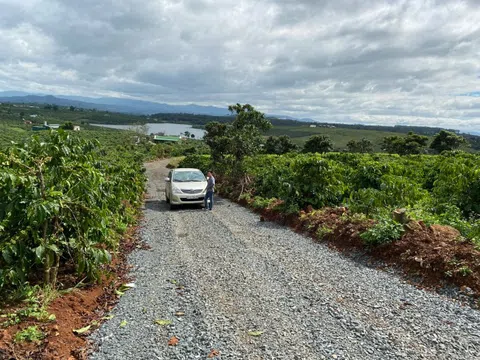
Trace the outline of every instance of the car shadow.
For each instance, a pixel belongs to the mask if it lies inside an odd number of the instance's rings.
[[[222,205],[226,204],[226,201],[223,199],[219,197],[214,197],[214,206],[217,205]]]
[[[151,200],[146,200],[144,209],[146,210],[159,211],[165,211],[169,209],[168,204],[163,200],[153,199]]]
[[[182,210],[194,210],[198,211],[203,209],[204,208],[199,205],[195,204],[189,204],[178,206],[177,206],[172,210],[171,211],[170,206],[165,200],[151,199],[153,200],[149,200],[145,201],[144,211],[145,210],[150,210],[158,212],[166,212]]]
[[[153,199],[149,199],[145,201],[145,205],[144,210],[150,210],[160,212],[166,212],[182,210],[189,211],[187,210],[194,211],[203,210],[203,205],[195,204],[187,204],[175,207],[172,211],[170,208],[170,206],[165,200]],[[219,206],[228,203],[223,199],[219,197],[214,197],[214,207],[218,205]]]

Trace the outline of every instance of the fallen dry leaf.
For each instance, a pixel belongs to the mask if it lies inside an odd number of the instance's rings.
[[[82,334],[90,330],[91,326],[92,325],[89,325],[80,329],[73,329],[73,332],[76,334]]]
[[[220,352],[218,350],[214,349],[212,349],[208,356],[208,358],[213,358],[219,356],[220,356]]]
[[[159,320],[155,320],[154,323],[158,325],[163,326],[171,325],[172,323],[172,321],[171,320],[157,319]]]
[[[179,344],[179,339],[175,336],[173,336],[168,342],[168,346],[177,346],[178,342]]]

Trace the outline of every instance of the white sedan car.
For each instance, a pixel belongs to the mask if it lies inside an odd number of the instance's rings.
[[[204,174],[199,169],[187,168],[172,169],[165,180],[166,184],[165,189],[165,195],[167,203],[169,203],[171,209],[178,205],[195,204],[199,205],[204,203],[205,194],[206,194],[207,181]]]

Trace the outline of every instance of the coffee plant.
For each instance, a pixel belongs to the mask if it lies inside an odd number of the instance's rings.
[[[405,208],[419,220],[424,219],[431,223],[449,225],[458,229],[467,238],[478,243],[480,235],[480,156],[459,151],[444,152],[440,155],[415,155],[401,156],[394,154],[364,154],[342,153],[310,154],[260,155],[245,158],[243,166],[252,180],[246,190],[252,197],[273,198],[281,200],[287,212],[296,212],[308,206],[318,209],[327,206],[347,206],[352,211],[373,217],[391,212],[396,208]],[[374,238],[376,233],[383,235],[391,232],[390,239],[397,235],[398,226],[390,223],[381,223],[372,231],[370,243],[378,243]],[[208,163],[208,157],[203,156],[201,161],[202,167],[215,169],[216,163]],[[187,157],[183,163],[192,165],[200,159]],[[216,170],[221,174],[230,172],[224,168]],[[234,186],[235,178],[228,186]]]
[[[93,279],[98,279],[101,265],[110,261],[110,252],[118,246],[120,232],[125,229],[125,225],[134,221],[134,214],[142,200],[145,180],[141,164],[142,157],[130,158],[117,154],[111,149],[108,159],[97,140],[83,140],[61,131],[49,133],[46,137],[33,136],[23,144],[13,144],[0,154],[0,290],[24,286],[31,280],[40,280],[45,284],[55,286],[60,266],[73,261],[78,274]]]

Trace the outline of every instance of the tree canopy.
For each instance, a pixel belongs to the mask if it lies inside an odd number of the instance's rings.
[[[383,148],[386,152],[391,153],[402,155],[415,154],[419,154],[424,153],[428,142],[428,137],[426,136],[415,134],[411,132],[406,136],[388,136],[383,139]]]
[[[262,112],[257,111],[254,107],[248,104],[243,105],[237,104],[228,107],[229,111],[236,115],[234,120],[230,123],[211,122],[206,125],[206,132],[204,136],[204,140],[211,149],[212,157],[214,161],[224,161],[229,155],[236,164],[235,168],[239,168],[243,159],[247,156],[253,155],[260,152],[263,141],[263,133],[270,129],[272,125]]]
[[[452,132],[442,130],[435,136],[430,146],[430,148],[440,153],[441,152],[447,150],[455,150],[459,148],[463,144],[467,143],[466,139]]]
[[[362,139],[358,141],[354,140],[349,141],[347,144],[347,148],[349,152],[356,153],[369,153],[373,152],[374,148],[373,143],[369,140],[365,138],[362,138]]]
[[[333,143],[329,136],[323,135],[316,135],[311,137],[310,137],[305,144],[303,150],[304,153],[320,153],[331,152],[333,149]]]
[[[270,136],[266,141],[264,149],[265,153],[270,154],[277,154],[279,155],[287,153],[297,151],[299,147],[291,141],[290,137],[286,135],[281,136],[277,137]]]

